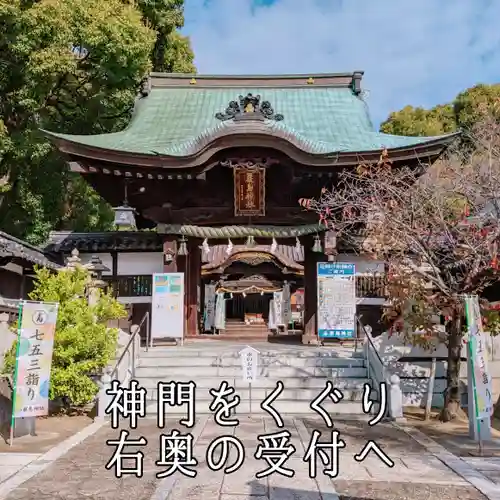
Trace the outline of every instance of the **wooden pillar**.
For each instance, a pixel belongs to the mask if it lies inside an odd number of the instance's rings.
[[[188,243],[187,269],[186,290],[186,336],[196,336],[199,332],[198,309],[198,290],[201,283],[201,249],[199,248],[200,242],[196,239],[190,239]]]
[[[314,241],[312,237],[308,237],[301,240],[304,247],[304,329],[302,339],[303,344],[318,344],[317,327],[317,263],[326,260],[326,256],[321,253],[313,252],[312,249]]]
[[[111,268],[112,276],[112,280],[111,280],[113,292],[114,297],[117,298],[119,294],[118,291],[118,252],[115,250],[110,252],[112,260],[112,270]]]

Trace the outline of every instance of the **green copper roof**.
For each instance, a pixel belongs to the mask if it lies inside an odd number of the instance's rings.
[[[437,137],[410,137],[389,135],[377,132],[372,125],[366,103],[349,88],[306,87],[296,88],[199,88],[193,87],[153,88],[148,96],[138,100],[132,120],[126,129],[117,133],[94,135],[70,135],[51,133],[49,135],[85,145],[131,153],[156,154],[180,157],[195,153],[203,139],[215,134],[222,134],[238,126],[233,120],[221,121],[215,117],[216,113],[225,111],[230,101],[237,100],[239,95],[253,94],[261,96],[261,101],[268,101],[276,113],[284,115],[283,121],[265,120],[265,126],[269,132],[291,137],[300,143],[302,149],[314,154],[361,152],[410,147],[438,139]]]

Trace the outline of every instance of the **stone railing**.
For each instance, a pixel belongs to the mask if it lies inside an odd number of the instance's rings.
[[[374,385],[379,399],[378,403],[380,403],[380,388],[383,383],[385,385],[387,394],[387,402],[386,417],[392,420],[399,421],[404,420],[403,411],[403,395],[400,383],[400,377],[392,373],[381,358],[372,338],[370,326],[364,326],[358,317],[357,320],[361,334],[364,338],[364,357],[367,364],[368,378]]]

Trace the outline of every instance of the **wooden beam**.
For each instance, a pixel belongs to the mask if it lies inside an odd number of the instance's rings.
[[[234,207],[190,207],[179,209],[174,209],[167,207],[153,207],[143,211],[144,216],[159,223],[183,224],[206,223],[243,224],[248,222],[246,217],[242,217],[234,216]],[[317,221],[317,217],[316,213],[304,211],[300,206],[296,207],[275,207],[267,208],[265,216],[252,218],[254,223],[262,224],[285,223],[305,223]]]

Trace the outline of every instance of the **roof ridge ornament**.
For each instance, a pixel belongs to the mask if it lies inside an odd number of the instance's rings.
[[[249,93],[245,96],[241,95],[238,97],[238,101],[234,100],[229,102],[225,112],[219,112],[215,114],[216,118],[222,121],[226,121],[231,119],[238,120],[246,120],[250,119],[257,120],[262,120],[266,119],[270,120],[281,121],[285,117],[281,114],[275,113],[269,101],[261,101],[261,96]]]

